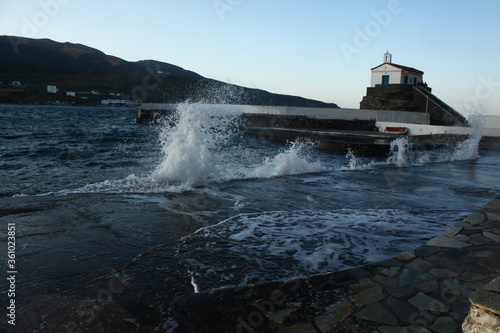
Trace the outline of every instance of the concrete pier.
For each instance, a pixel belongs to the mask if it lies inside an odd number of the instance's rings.
[[[414,149],[432,149],[448,145],[452,145],[464,140],[475,132],[475,128],[460,126],[427,125],[426,113],[402,111],[324,108],[216,104],[193,104],[189,107],[200,108],[207,112],[224,110],[240,113],[245,125],[245,130],[248,135],[261,139],[278,142],[287,142],[302,138],[309,139],[315,142],[317,148],[344,153],[350,150],[357,154],[375,155],[388,154],[391,142],[402,136],[393,134],[383,133],[387,127],[406,127]],[[160,123],[163,118],[176,112],[178,104],[142,104],[137,111],[137,123]],[[498,116],[486,116],[485,121],[485,127],[482,131],[481,147],[491,149],[500,149],[500,121]]]
[[[383,261],[352,269],[287,281],[278,281],[243,287],[224,289],[196,294],[177,300],[173,306],[175,320],[179,323],[178,331],[185,332],[303,332],[412,333],[446,333],[461,332],[462,324],[465,332],[499,332],[498,310],[500,305],[498,280],[492,281],[500,276],[500,195],[442,234],[430,240],[423,246]],[[487,330],[483,327],[485,316],[489,318]]]
[[[245,130],[248,135],[261,139],[279,142],[293,141],[299,138],[312,139],[318,148],[337,151],[344,153],[350,150],[359,154],[385,154],[389,152],[391,142],[401,136],[383,132],[387,127],[405,127],[410,130],[408,135],[412,137],[412,147],[416,149],[431,149],[444,145],[452,144],[465,139],[473,132],[471,127],[438,126],[426,125],[426,114],[419,112],[326,108],[316,108],[269,106],[206,104],[193,104],[189,107],[199,108],[207,112],[224,110],[240,113],[245,125]],[[174,104],[142,104],[137,113],[137,122],[142,123],[157,123],[164,117],[176,112],[178,106]]]
[[[418,124],[426,124],[426,117],[425,113],[415,112],[383,110],[370,110],[335,108],[320,108],[298,107],[276,106],[241,105],[231,104],[192,104],[191,107],[200,108],[207,111],[225,109],[229,111],[236,112],[249,116],[255,116],[286,120],[301,119],[318,120],[317,124],[324,124],[330,121],[377,121]],[[139,107],[137,114],[137,121],[140,123],[146,123],[154,119],[173,112],[177,109],[177,104],[166,104],[144,103]]]

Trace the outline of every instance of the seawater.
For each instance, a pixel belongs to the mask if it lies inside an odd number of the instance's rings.
[[[135,109],[0,105],[0,220],[16,223],[18,234],[18,263],[23,279],[21,292],[27,303],[35,302],[45,293],[68,293],[74,296],[92,281],[109,278],[110,272],[136,265],[142,267],[128,272],[153,281],[158,272],[168,272],[172,286],[151,282],[148,288],[170,290],[174,284],[192,292],[334,271],[385,259],[423,244],[486,203],[499,192],[500,152],[479,150],[480,124],[474,135],[458,144],[432,151],[416,151],[407,138],[395,140],[388,156],[371,157],[330,153],[314,149],[314,143],[301,140],[282,145],[246,137],[240,115],[229,106],[206,109],[183,103],[172,119],[165,119],[162,127],[135,124]],[[7,231],[0,230],[3,249]]]

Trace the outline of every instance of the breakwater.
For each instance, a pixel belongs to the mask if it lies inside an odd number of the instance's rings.
[[[301,138],[313,140],[318,148],[343,152],[352,151],[359,154],[387,154],[393,141],[402,136],[383,132],[387,127],[402,126],[411,129],[409,133],[413,138],[412,147],[423,149],[431,149],[445,145],[454,144],[463,140],[474,131],[469,127],[463,127],[435,126],[427,125],[426,113],[385,110],[370,110],[327,108],[313,108],[273,106],[234,105],[212,104],[192,104],[190,108],[196,108],[209,113],[219,110],[227,110],[228,112],[240,114],[246,131],[247,135],[266,140],[285,143]],[[178,104],[142,104],[137,113],[137,123],[163,123],[177,112]]]
[[[371,125],[375,125],[375,121],[421,124],[425,124],[426,120],[425,114],[416,112],[395,111],[383,110],[371,110],[349,109],[273,106],[239,105],[229,104],[193,104],[192,107],[200,108],[209,112],[218,109],[226,109],[232,112],[237,112],[247,117],[257,126],[260,124],[265,124],[273,126],[290,127],[288,128],[299,126],[303,128],[335,129],[366,129],[367,127],[362,123],[367,122]],[[177,104],[166,104],[144,103],[138,108],[137,115],[137,122],[142,123],[149,123],[154,121],[177,110]],[[362,125],[351,125],[351,128],[341,127],[346,122],[359,123]],[[369,127],[370,131],[374,127]]]

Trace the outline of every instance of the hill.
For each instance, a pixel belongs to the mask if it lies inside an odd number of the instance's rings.
[[[323,107],[339,107],[335,104],[331,104],[295,96],[275,94],[262,90],[243,87],[206,78],[196,73],[171,64],[153,60],[130,62],[85,45],[66,42],[62,43],[47,39],[33,39],[11,36],[0,36],[0,99],[0,103],[44,104],[63,103],[82,105],[96,105],[105,99],[138,100],[145,102],[177,103],[187,101],[213,103]],[[54,85],[59,89],[58,93],[47,93],[47,85]]]

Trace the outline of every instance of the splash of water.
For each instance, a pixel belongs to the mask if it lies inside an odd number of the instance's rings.
[[[470,118],[471,125],[473,130],[468,139],[465,140],[458,144],[454,150],[450,158],[452,160],[470,160],[475,159],[479,157],[479,145],[481,140],[484,127],[484,118],[479,115]]]
[[[377,167],[384,166],[386,162],[382,162],[373,160],[369,160],[369,159],[357,156],[355,154],[351,149],[348,149],[348,153],[346,154],[346,158],[347,158],[349,162],[347,167],[340,167],[340,170],[366,170],[373,169]]]
[[[239,113],[233,111],[229,108],[211,108],[196,104],[180,104],[178,108],[174,127],[164,126],[161,131],[159,139],[162,147],[163,159],[154,172],[152,177],[154,182],[170,184],[183,184],[189,187],[205,184],[209,180],[214,164],[213,160],[215,151],[219,150],[235,135]]]
[[[414,149],[413,145],[411,141],[411,137],[401,137],[392,141],[390,145],[390,151],[384,162],[370,161],[365,163],[362,158],[358,157],[350,150],[346,157],[348,160],[348,167],[343,167],[342,170],[360,170],[386,166],[404,167],[428,164],[429,163],[472,160],[479,158],[479,146],[484,126],[484,120],[481,116],[471,117],[472,132],[468,138],[455,145],[429,152]]]
[[[153,173],[152,182],[170,185],[177,185],[181,184],[187,187],[193,187],[203,185],[213,181],[218,182],[236,179],[259,178],[265,178],[295,174],[319,172],[325,170],[318,161],[313,161],[309,154],[312,148],[313,143],[296,141],[290,144],[285,151],[280,152],[273,157],[266,157],[262,162],[262,157],[253,153],[246,148],[232,146],[231,140],[240,134],[240,113],[232,110],[230,106],[212,106],[200,104],[184,104],[179,106],[174,127],[165,126],[160,133],[160,139],[163,157],[161,162]]]
[[[316,173],[326,170],[319,161],[313,161],[308,153],[312,147],[313,143],[298,141],[296,140],[289,145],[288,149],[278,154],[272,158],[266,158],[263,162],[248,173],[246,177],[257,178],[264,178],[288,175],[291,174]]]
[[[355,155],[353,151],[349,148],[346,157],[347,158],[349,159],[349,164],[348,169],[351,170],[355,170],[359,169],[359,160]]]
[[[394,165],[400,167],[406,166],[411,164],[414,158],[414,155],[412,149],[412,143],[408,137],[400,137],[400,138],[393,140],[390,145],[390,152],[387,158],[386,163],[390,165]]]

